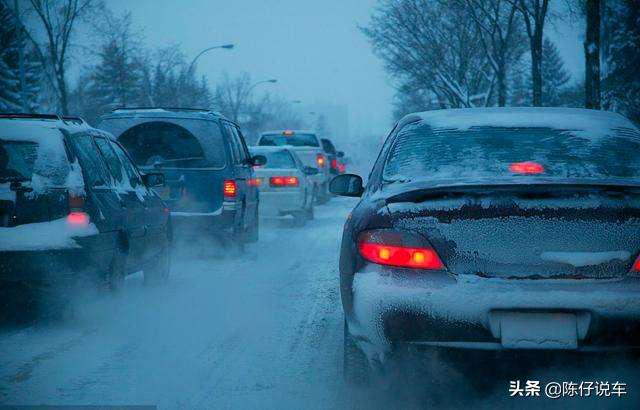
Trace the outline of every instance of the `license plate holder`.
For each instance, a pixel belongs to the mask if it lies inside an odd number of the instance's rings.
[[[510,312],[500,312],[500,334],[502,346],[507,349],[547,349],[570,350],[577,349],[578,345],[577,319],[575,314],[567,313]]]

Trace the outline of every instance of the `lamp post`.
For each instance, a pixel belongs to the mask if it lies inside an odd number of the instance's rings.
[[[234,44],[224,44],[226,45],[221,45],[209,47],[203,50],[199,53],[196,56],[192,61],[189,66],[187,73],[191,74],[191,72],[194,68],[196,61],[204,54],[212,50],[217,49],[225,49],[230,50],[234,48]]]
[[[267,79],[269,80],[265,80],[259,81],[250,86],[247,91],[247,95],[250,95],[251,91],[258,85],[266,83],[276,83],[279,81],[276,79]]]

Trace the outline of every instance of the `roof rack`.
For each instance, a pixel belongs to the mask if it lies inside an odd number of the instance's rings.
[[[165,107],[157,106],[155,107],[144,106],[140,107],[118,107],[112,111],[124,111],[147,110],[160,110],[173,111],[183,111],[206,112],[216,112],[210,109],[193,107]]]

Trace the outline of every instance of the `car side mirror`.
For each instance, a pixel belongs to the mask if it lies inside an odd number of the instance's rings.
[[[344,157],[344,153],[343,151],[339,151],[336,153],[336,157],[340,158]]]
[[[304,166],[303,169],[302,169],[305,175],[309,175],[309,176],[318,174],[319,172],[320,171],[316,168],[308,166]]]
[[[362,178],[360,176],[353,174],[343,174],[335,177],[331,180],[329,187],[330,192],[336,195],[342,196],[353,197],[361,197],[364,191]]]
[[[149,188],[165,186],[165,177],[163,173],[151,172],[150,173],[146,173],[142,175],[142,180],[145,186]]]
[[[265,156],[263,155],[255,155],[249,159],[249,164],[253,166],[264,166],[267,162],[267,160]]]

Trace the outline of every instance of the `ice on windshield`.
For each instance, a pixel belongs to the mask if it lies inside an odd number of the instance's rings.
[[[576,135],[564,129],[520,127],[476,126],[465,129],[439,129],[420,121],[406,126],[399,133],[390,150],[384,170],[384,178],[388,181],[428,180],[434,182],[442,180],[510,180],[526,178],[565,179],[622,179],[629,182],[637,182],[640,175],[640,158],[635,154],[640,147],[640,133],[632,129],[621,130],[609,129],[607,133],[592,138]],[[532,164],[536,167],[532,175],[526,175],[526,170],[519,174],[519,167]]]
[[[296,133],[291,135],[279,134],[263,134],[258,145],[263,146],[280,146],[289,145],[297,147],[302,147],[306,146],[311,147],[319,147],[318,139],[315,134]]]

